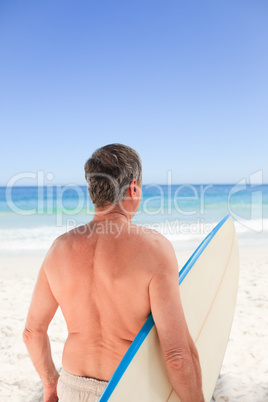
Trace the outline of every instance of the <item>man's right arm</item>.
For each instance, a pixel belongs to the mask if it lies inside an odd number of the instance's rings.
[[[202,390],[201,370],[199,361],[198,352],[190,335],[185,318],[180,297],[178,281],[178,266],[176,256],[171,243],[164,239],[162,247],[156,251],[156,270],[149,286],[151,309],[160,341],[161,348],[164,358],[169,380],[181,402],[200,402],[204,401]]]

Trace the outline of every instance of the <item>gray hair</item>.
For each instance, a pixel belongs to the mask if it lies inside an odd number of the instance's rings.
[[[142,182],[142,166],[139,154],[132,148],[122,144],[115,143],[97,149],[87,161],[84,166],[85,172],[85,177],[88,184],[88,189],[89,195],[93,203],[97,207],[101,207],[109,203],[118,203],[123,200],[127,189],[132,180],[135,179],[140,186]]]

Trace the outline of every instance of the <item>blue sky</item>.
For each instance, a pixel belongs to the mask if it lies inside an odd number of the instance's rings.
[[[83,164],[95,149],[108,143],[118,142],[133,146],[143,159],[144,183],[166,183],[168,170],[172,172],[172,183],[235,183],[262,169],[264,182],[268,183],[268,22],[268,2],[257,0],[184,1],[180,0],[75,0],[23,0],[0,0],[0,128],[1,140],[0,185],[6,185],[12,176],[25,172],[53,173],[55,184],[84,183]],[[16,184],[36,184],[33,178]]]

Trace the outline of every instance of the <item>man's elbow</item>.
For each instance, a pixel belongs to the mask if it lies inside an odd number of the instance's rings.
[[[26,344],[28,344],[31,339],[32,339],[33,335],[33,331],[32,331],[26,327],[25,327],[22,335],[23,337],[23,342]]]
[[[192,358],[190,350],[185,348],[186,349],[174,349],[164,352],[164,359],[167,367],[170,367],[171,369],[183,371],[188,371],[190,369],[191,363]]]
[[[179,397],[183,401],[196,401],[204,402],[204,399],[202,389],[202,384],[201,371],[198,359],[198,354],[196,359],[196,354],[192,352],[191,348],[187,348],[179,350],[178,349],[174,349],[164,354],[165,362],[169,379],[175,391]]]
[[[44,336],[46,335],[46,331],[41,330],[33,330],[27,327],[25,327],[22,335],[23,339],[23,341],[26,345],[30,343],[31,341]]]

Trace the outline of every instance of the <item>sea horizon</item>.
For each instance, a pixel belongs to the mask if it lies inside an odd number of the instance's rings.
[[[268,185],[264,184],[254,186],[247,184],[205,184],[173,184],[169,185],[153,184],[143,184],[143,190],[140,208],[131,222],[137,225],[154,229],[166,236],[173,244],[175,248],[189,247],[191,243],[201,241],[220,220],[229,214],[234,219],[237,233],[241,242],[251,245],[261,244],[265,241],[268,234]],[[45,185],[43,186],[15,186],[11,188],[0,186],[0,253],[5,254],[32,252],[43,252],[49,248],[55,238],[68,231],[89,222],[94,214],[94,207],[88,196],[87,186],[67,185]]]

